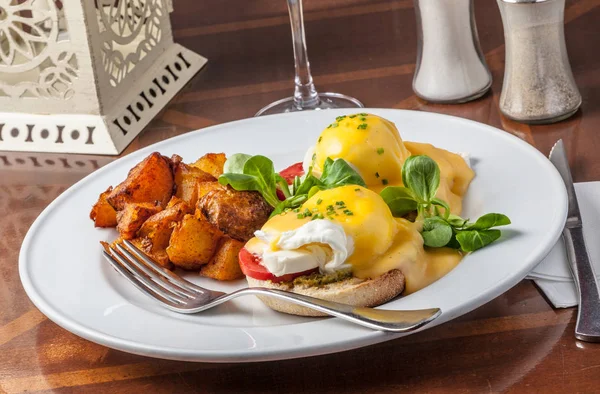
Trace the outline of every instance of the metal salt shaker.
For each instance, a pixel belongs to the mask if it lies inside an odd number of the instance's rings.
[[[439,103],[461,103],[476,99],[486,93],[491,85],[492,79],[480,47],[473,10],[474,6],[474,0],[414,0],[415,5],[418,33],[418,47],[416,67],[413,82],[413,89],[417,96],[427,101]]]
[[[574,80],[568,58],[564,35],[564,16],[565,0],[496,0],[501,12],[504,30],[506,55],[504,80],[500,100],[500,110],[507,117],[514,120],[529,123],[552,123],[568,118],[576,112],[581,104],[582,99]]]

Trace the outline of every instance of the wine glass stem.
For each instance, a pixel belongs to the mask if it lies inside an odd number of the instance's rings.
[[[294,103],[298,109],[307,109],[319,105],[319,97],[313,82],[307,53],[304,24],[303,17],[302,0],[287,0],[290,18],[293,42],[295,65],[295,80]]]

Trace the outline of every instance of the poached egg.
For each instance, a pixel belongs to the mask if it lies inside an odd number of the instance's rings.
[[[275,216],[266,223],[245,246],[249,252],[261,257],[261,264],[276,276],[304,271],[318,267],[321,273],[333,273],[339,270],[351,269],[354,273],[362,267],[367,266],[389,249],[398,230],[398,226],[387,205],[378,194],[368,189],[355,185],[348,185],[332,189],[320,191],[304,203],[301,208]]]
[[[440,169],[440,185],[436,197],[449,203],[452,213],[459,215],[462,210],[462,199],[473,177],[474,173],[464,158],[459,155],[429,144],[403,141],[394,123],[375,115],[364,113],[360,114],[336,117],[336,121],[323,130],[314,146],[307,151],[303,164],[306,173],[311,166],[314,174],[318,176],[322,173],[325,161],[328,157],[332,159],[342,158],[350,164],[361,176],[369,189],[379,192],[387,186],[402,186],[402,176],[401,171],[404,161],[411,155],[427,155],[437,163]]]

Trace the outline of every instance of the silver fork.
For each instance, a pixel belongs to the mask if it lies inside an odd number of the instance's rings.
[[[160,266],[130,242],[125,240],[123,245],[117,243],[116,248],[108,247],[103,251],[104,257],[110,262],[112,266],[142,292],[168,309],[179,313],[190,314],[203,311],[238,297],[248,295],[260,295],[273,297],[291,302],[306,307],[376,330],[400,333],[412,331],[417,329],[437,318],[442,313],[439,308],[416,310],[391,310],[356,307],[348,305],[275,289],[256,287],[245,288],[228,294],[203,288],[180,277],[169,270]]]

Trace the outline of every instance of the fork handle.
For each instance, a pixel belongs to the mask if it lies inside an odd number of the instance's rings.
[[[341,318],[372,329],[399,333],[411,331],[416,329],[430,322],[439,316],[442,311],[438,308],[432,308],[428,309],[399,311],[358,307],[331,301],[324,300],[312,297],[280,290],[257,287],[251,287],[231,293],[227,296],[237,296],[245,294],[263,295],[273,297],[290,302],[322,312],[329,315]]]
[[[565,228],[563,232],[569,265],[571,270],[578,290],[579,304],[575,335],[577,339],[589,342],[600,342],[600,294],[593,267],[590,261],[586,247],[582,227],[575,227],[571,228]]]

